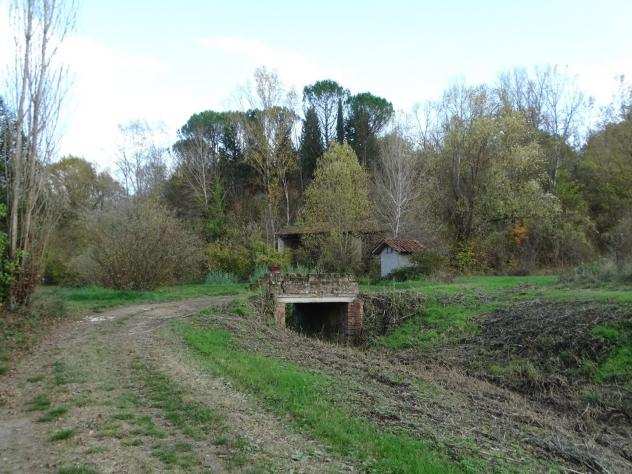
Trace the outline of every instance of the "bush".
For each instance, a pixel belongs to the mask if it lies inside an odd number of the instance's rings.
[[[600,260],[578,266],[562,274],[559,279],[561,283],[567,284],[589,286],[601,286],[610,284],[621,285],[632,285],[632,263],[622,264],[617,264],[611,259],[604,258]]]
[[[88,224],[91,243],[89,258],[93,264],[95,280],[106,287],[129,290],[149,290],[161,286],[196,280],[202,277],[204,266],[203,246],[198,238],[184,228],[178,219],[165,207],[151,200],[132,200],[119,204],[116,208],[103,211],[92,217]]]
[[[632,214],[631,214],[621,219],[618,224],[614,227],[610,233],[609,238],[612,253],[617,265],[623,267],[632,263]]]
[[[368,294],[361,295],[364,305],[364,335],[369,340],[385,335],[408,320],[420,314],[424,311],[426,300],[424,296],[418,293],[402,291]]]
[[[396,281],[402,281],[418,279],[439,273],[446,269],[448,267],[449,261],[447,257],[431,251],[423,251],[412,255],[411,260],[412,266],[398,269],[393,272],[389,275],[389,278]]]
[[[45,259],[43,277],[42,279],[44,284],[55,284],[67,286],[73,286],[79,283],[83,283],[83,275],[77,271],[77,267],[73,260],[52,250],[46,255]]]
[[[245,280],[252,271],[253,267],[248,250],[245,246],[222,242],[215,242],[208,244],[207,249],[208,267],[210,272],[216,272],[231,273],[241,280]]]
[[[420,275],[430,275],[447,268],[450,260],[445,256],[431,251],[423,251],[414,254],[411,256],[411,260],[418,271]]]
[[[363,245],[361,237],[348,232],[342,232],[332,231],[327,233],[305,236],[303,239],[303,245],[312,257],[312,261],[316,260],[319,271],[330,272],[344,274],[361,274],[363,269],[363,257],[362,253]]]
[[[263,268],[267,274],[268,267],[277,266],[281,268],[287,268],[290,263],[290,254],[286,252],[279,252],[271,246],[259,240],[254,240],[246,244],[242,244],[224,241],[211,243],[207,247],[208,267],[211,272],[218,271],[235,275],[239,280],[244,281],[251,280],[256,273],[261,273]]]
[[[259,266],[255,268],[255,269],[252,273],[249,278],[249,282],[250,284],[254,284],[258,282],[268,275],[269,273],[269,267]]]
[[[233,275],[233,274],[217,270],[215,270],[207,273],[205,280],[205,284],[227,284],[236,283],[238,279]]]

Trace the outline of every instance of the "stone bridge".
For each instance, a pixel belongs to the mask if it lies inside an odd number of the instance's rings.
[[[269,284],[269,292],[274,300],[274,316],[278,327],[285,327],[286,315],[286,305],[292,304],[306,326],[314,327],[319,324],[323,328],[333,332],[337,331],[348,336],[354,336],[361,333],[363,322],[363,302],[358,296],[359,291],[357,281],[353,277],[330,274],[322,274],[302,275],[273,273],[270,277]]]

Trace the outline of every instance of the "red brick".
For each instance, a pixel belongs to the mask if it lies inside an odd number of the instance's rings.
[[[285,328],[286,312],[285,304],[283,303],[276,302],[274,309],[274,315],[277,327],[280,328]]]

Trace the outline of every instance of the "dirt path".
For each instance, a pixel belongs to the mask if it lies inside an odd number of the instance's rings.
[[[0,472],[60,472],[69,467],[82,467],[100,472],[152,472],[165,470],[223,472],[227,471],[266,472],[352,472],[353,467],[338,459],[333,459],[317,442],[289,430],[281,420],[262,409],[249,397],[237,391],[225,382],[201,372],[191,362],[178,341],[162,335],[168,322],[175,318],[186,318],[211,305],[220,307],[231,301],[230,296],[169,303],[132,306],[88,316],[78,322],[70,323],[51,334],[32,354],[23,359],[15,370],[0,380]]]

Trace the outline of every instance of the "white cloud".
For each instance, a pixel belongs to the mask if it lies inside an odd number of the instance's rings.
[[[617,60],[609,60],[582,64],[569,68],[577,74],[578,86],[592,96],[598,104],[604,104],[609,102],[618,85],[618,78],[623,74],[629,83],[632,78],[632,56],[627,57],[622,57]]]
[[[11,52],[14,47],[13,45],[10,27],[8,8],[8,2],[0,0],[0,71],[7,71],[6,67],[11,59]],[[1,77],[2,81],[7,78]]]
[[[118,125],[136,119],[144,119],[153,122],[163,121],[171,137],[191,113],[208,108],[232,107],[225,100],[238,86],[248,80],[256,67],[264,65],[277,71],[284,82],[300,92],[304,85],[325,78],[335,79],[354,92],[369,90],[393,101],[398,108],[409,109],[415,102],[436,97],[448,86],[450,75],[458,71],[469,82],[494,80],[498,63],[475,64],[452,64],[444,62],[425,64],[422,59],[405,61],[401,56],[385,57],[376,63],[365,60],[351,63],[346,56],[333,58],[318,50],[315,58],[308,53],[286,46],[280,47],[255,38],[228,36],[214,36],[201,39],[195,44],[182,45],[182,56],[173,57],[162,51],[147,53],[135,52],[133,43],[119,49],[84,35],[75,35],[68,38],[61,51],[61,58],[70,66],[72,82],[63,111],[61,152],[80,155],[103,166],[111,166],[115,159],[114,152],[118,138]],[[615,76],[623,74],[632,79],[632,56],[570,65],[569,70],[576,74],[579,86],[600,103],[608,102],[616,87]],[[0,0],[0,68],[10,59],[12,44],[9,28],[7,0]]]
[[[207,49],[221,52],[241,59],[251,69],[264,65],[278,72],[282,79],[295,88],[301,88],[306,84],[321,76],[324,69],[300,53],[287,49],[273,47],[259,40],[226,36],[219,36],[200,39],[200,44]]]
[[[166,67],[156,58],[134,55],[114,50],[87,38],[74,36],[68,39],[61,53],[62,60],[69,65],[71,72],[71,82],[64,109],[63,137],[60,149],[63,154],[68,153],[83,155],[88,159],[104,164],[111,164],[114,159],[114,144],[118,137],[118,125],[134,119],[159,117],[168,103],[169,94],[165,94],[167,103],[162,101],[160,77],[165,74]]]

